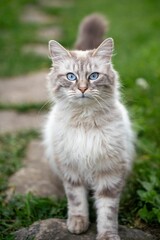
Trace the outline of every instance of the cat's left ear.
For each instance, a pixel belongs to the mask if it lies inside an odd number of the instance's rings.
[[[70,53],[60,44],[56,41],[54,40],[50,40],[49,43],[49,51],[51,58],[56,59],[60,59],[66,57],[71,57]]]
[[[111,60],[112,55],[114,48],[114,42],[112,38],[108,38],[106,39],[105,39],[95,51],[94,51],[92,56],[99,56],[105,58],[106,58],[106,59],[109,63]]]

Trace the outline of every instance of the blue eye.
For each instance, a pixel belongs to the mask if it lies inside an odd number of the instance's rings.
[[[94,72],[89,76],[89,80],[95,80],[99,77],[99,73],[98,72]]]
[[[77,80],[77,77],[72,73],[67,73],[67,75],[66,75],[68,80],[73,81]]]

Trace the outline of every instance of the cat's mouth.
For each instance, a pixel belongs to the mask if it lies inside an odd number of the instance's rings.
[[[83,93],[81,94],[76,94],[74,97],[77,99],[82,99],[83,100],[88,99],[92,99],[92,96],[88,95],[90,94]]]
[[[81,98],[91,98],[89,96],[84,93],[82,93],[80,97]]]

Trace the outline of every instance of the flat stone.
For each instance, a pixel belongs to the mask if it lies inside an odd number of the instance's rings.
[[[21,15],[21,21],[29,23],[36,23],[45,24],[52,23],[52,18],[39,9],[33,5],[27,5],[24,9],[24,10]]]
[[[24,53],[34,53],[34,54],[48,58],[49,53],[48,52],[48,44],[30,44],[23,46],[22,51]]]
[[[49,219],[37,222],[36,222],[28,228],[24,228],[14,233],[15,237],[15,240],[25,240],[29,239],[42,240],[89,240],[95,240],[96,238],[96,228],[95,224],[91,224],[91,225],[86,233],[78,235],[72,234],[68,231],[66,225],[66,221],[61,219]],[[121,238],[121,240],[154,240],[157,239],[153,236],[140,230],[136,229],[131,229],[124,226],[119,226],[119,234]]]
[[[62,0],[39,0],[39,2],[42,6],[51,7],[71,7],[73,5],[73,1],[69,0],[70,1],[66,0],[68,1]]]
[[[40,30],[37,34],[38,38],[39,38],[43,41],[47,42],[48,44],[48,41],[53,39],[56,40],[60,39],[62,36],[62,32],[60,28],[58,27],[47,27],[49,28],[44,27],[46,28],[41,28]]]
[[[44,121],[45,115],[41,113],[36,112],[26,113],[18,113],[14,111],[0,111],[0,120],[1,118],[0,125],[0,134],[4,134],[14,132],[18,132],[18,131],[34,129],[38,130],[43,127],[42,126]]]
[[[1,79],[0,82],[0,103],[9,104],[38,103],[46,101],[48,99],[47,97],[48,95],[46,86],[47,84],[47,79],[46,81],[47,73],[50,72],[42,71],[44,72],[33,73],[28,75],[11,78],[5,79]]]
[[[23,162],[24,167],[22,168],[13,175],[10,177],[9,181],[8,198],[12,197],[10,189],[14,190],[12,193],[17,194],[26,194],[30,192],[38,196],[45,197],[54,196],[55,198],[59,198],[64,196],[64,192],[62,184],[60,180],[56,174],[54,174],[49,165],[49,164],[44,155],[44,149],[40,140],[33,140],[29,145],[28,147],[26,156]]]

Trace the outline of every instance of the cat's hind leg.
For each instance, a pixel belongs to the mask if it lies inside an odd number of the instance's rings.
[[[88,209],[87,192],[85,188],[82,184],[78,183],[72,183],[66,182],[64,183],[65,191],[67,196],[68,204],[68,215],[67,226],[69,231],[76,234],[79,234],[86,231],[87,230],[89,225],[88,214]]]

